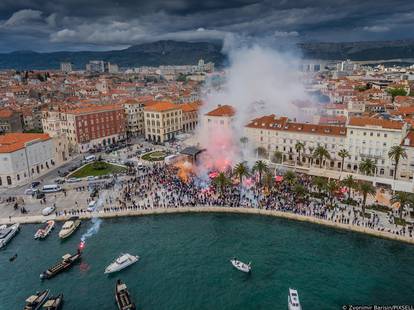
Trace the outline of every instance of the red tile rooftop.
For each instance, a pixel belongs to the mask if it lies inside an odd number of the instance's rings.
[[[217,108],[207,113],[206,114],[206,115],[211,116],[215,116],[220,117],[225,116],[230,117],[235,115],[235,110],[232,106],[228,105],[219,105]]]
[[[179,109],[179,106],[170,102],[166,101],[156,101],[147,103],[144,109],[146,111],[160,112],[167,111],[177,109]]]
[[[363,127],[370,126],[376,126],[388,129],[402,129],[402,128],[404,124],[401,122],[389,120],[367,117],[352,117],[354,118],[350,118],[348,125],[351,126]]]
[[[30,142],[36,140],[40,140],[45,141],[51,138],[48,134],[28,133],[7,133],[0,136],[0,153],[9,153],[14,152],[25,147],[25,143]]]

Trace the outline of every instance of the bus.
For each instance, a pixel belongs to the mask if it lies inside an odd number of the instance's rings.
[[[59,185],[55,184],[50,184],[52,185],[44,185],[42,189],[42,192],[45,193],[49,193],[58,192],[62,190],[62,189]]]
[[[89,155],[91,156],[86,156],[83,161],[84,163],[88,163],[96,160],[96,156],[94,155]]]

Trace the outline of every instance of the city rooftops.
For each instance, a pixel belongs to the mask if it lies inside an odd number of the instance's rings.
[[[235,110],[232,106],[228,105],[218,105],[218,107],[207,113],[206,114],[207,116],[226,117],[231,117],[235,115]]]
[[[300,132],[308,134],[322,135],[337,136],[346,136],[347,129],[344,127],[339,126],[321,125],[304,123],[290,122],[287,117],[283,117],[277,118],[274,114],[266,116],[260,117],[252,120],[246,127],[250,128],[272,130],[283,131],[296,132]]]
[[[167,101],[156,101],[147,104],[144,109],[145,111],[160,112],[168,111],[173,110],[180,109],[180,106]]]
[[[386,129],[388,129],[401,130],[405,124],[402,122],[390,120],[386,120],[377,118],[365,117],[353,117],[349,119],[349,121],[348,126],[363,127],[371,127],[369,126],[380,127]]]
[[[50,136],[48,134],[40,133],[7,133],[0,136],[0,153],[9,153],[14,152],[20,149],[23,149],[27,143],[37,140],[44,141],[49,140]]]
[[[95,105],[81,106],[74,109],[70,109],[66,110],[67,115],[68,114],[81,115],[86,114],[90,114],[104,112],[116,110],[123,110],[123,108],[121,105],[111,104],[109,105]]]

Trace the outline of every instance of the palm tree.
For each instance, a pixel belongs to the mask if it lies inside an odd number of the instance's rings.
[[[341,159],[341,172],[343,172],[344,166],[344,164],[345,158],[349,158],[351,157],[349,152],[345,149],[341,149],[338,153],[338,155]]]
[[[295,192],[295,197],[299,199],[303,198],[306,194],[307,193],[307,189],[301,184],[296,184],[293,189],[294,194]]]
[[[245,163],[246,162],[240,162],[235,166],[233,171],[234,175],[237,175],[239,179],[240,185],[241,186],[242,186],[243,178],[249,176],[249,169]]]
[[[395,192],[390,201],[392,204],[399,203],[400,207],[399,208],[399,215],[400,219],[402,218],[402,214],[405,207],[413,206],[414,204],[414,195],[411,193],[399,191],[398,191],[396,192]]]
[[[257,172],[259,175],[259,182],[261,185],[262,179],[262,175],[268,171],[269,170],[267,165],[264,161],[260,160],[256,161],[252,169],[254,171],[252,172]]]
[[[327,185],[327,181],[326,178],[320,177],[313,177],[312,180],[313,185],[318,189],[318,193],[321,194],[323,190],[325,190]]]
[[[365,219],[365,209],[367,197],[368,195],[373,196],[374,196],[376,192],[374,187],[373,187],[372,183],[368,182],[361,182],[358,186],[358,190],[362,195],[363,196],[362,207],[363,219]]]
[[[248,138],[244,136],[240,138],[240,141],[243,146],[246,147],[246,146],[248,142]]]
[[[231,183],[230,179],[224,174],[226,173],[220,172],[217,177],[213,179],[214,184],[220,189],[220,196],[222,196],[224,192],[225,187]]]
[[[291,186],[296,182],[296,175],[293,171],[287,170],[289,171],[286,171],[283,177],[283,181],[287,183],[290,187]]]
[[[280,163],[282,162],[283,154],[283,153],[279,151],[275,151],[272,157],[272,162],[276,163]]]
[[[407,154],[405,150],[402,146],[398,145],[396,145],[392,147],[388,153],[388,157],[392,160],[394,161],[394,180],[396,179],[397,175],[397,170],[399,162],[401,158],[405,159],[407,158]]]
[[[298,164],[300,164],[301,156],[301,151],[304,150],[305,147],[304,143],[298,141],[295,145],[295,149],[298,154],[298,156],[297,160]]]
[[[319,165],[321,169],[322,167],[322,162],[324,158],[329,159],[330,159],[330,155],[327,149],[324,147],[320,145],[319,146],[318,145],[314,151],[313,156],[313,157],[319,160]]]
[[[330,204],[332,205],[332,202],[335,194],[338,190],[339,189],[339,185],[337,181],[335,179],[331,179],[326,185],[326,188],[329,195]]]
[[[346,188],[347,186],[348,192],[348,199],[352,198],[351,197],[351,193],[352,189],[355,189],[357,185],[355,178],[351,175],[348,175],[343,181],[342,179],[342,183]]]
[[[264,183],[269,191],[270,191],[274,184],[275,180],[273,174],[269,172],[266,172],[263,178]]]
[[[359,166],[360,171],[364,174],[366,175],[370,175],[374,174],[377,168],[375,162],[371,159],[367,158],[362,160]]]
[[[309,160],[310,166],[312,166],[313,162],[313,155],[314,147],[311,146],[309,147],[308,148],[310,156],[308,157],[310,157]]]

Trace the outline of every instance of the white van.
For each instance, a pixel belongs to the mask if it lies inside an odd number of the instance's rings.
[[[86,156],[83,161],[84,163],[88,163],[96,160],[96,156],[94,155],[89,155],[91,156]]]
[[[97,205],[97,201],[93,200],[88,204],[88,206],[87,211],[92,212],[96,210]]]
[[[59,185],[55,184],[50,184],[52,185],[44,185],[42,189],[42,192],[45,193],[49,193],[58,192],[62,190],[62,189]]]

